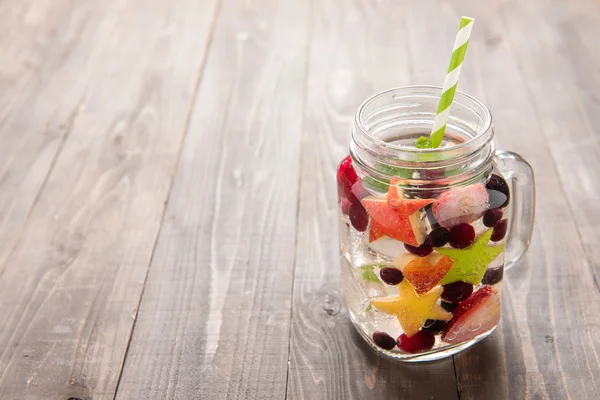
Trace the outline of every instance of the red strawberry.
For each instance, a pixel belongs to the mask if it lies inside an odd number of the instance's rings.
[[[454,316],[448,323],[442,336],[442,340],[451,344],[458,344],[474,338],[480,334],[487,332],[498,324],[500,320],[501,305],[499,292],[493,286],[484,286],[466,300],[460,303],[454,312]]]
[[[463,223],[469,223],[479,218],[487,209],[489,196],[484,184],[476,184],[464,187],[452,189],[442,193],[432,207],[433,215],[441,226],[449,229],[458,224]]]
[[[358,201],[357,197],[353,194],[352,190],[352,186],[359,180],[358,176],[352,165],[352,160],[350,156],[343,159],[338,168],[337,174],[338,194],[339,197],[345,196],[349,200],[353,203],[357,203]]]

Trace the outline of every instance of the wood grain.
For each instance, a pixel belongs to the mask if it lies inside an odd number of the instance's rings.
[[[39,30],[44,35],[60,34],[54,40],[36,36],[31,45],[44,47],[49,54],[46,59],[39,58],[35,76],[50,83],[29,89],[35,108],[30,111],[23,102],[14,104],[11,113],[22,113],[21,120],[31,119],[23,128],[44,136],[44,125],[49,124],[48,142],[60,140],[58,125],[65,115],[71,115],[70,132],[18,243],[7,262],[0,280],[0,314],[3,320],[0,330],[0,399],[108,399],[113,397],[173,174],[208,34],[214,1],[180,1],[175,9],[163,1],[102,1],[102,8],[94,9],[95,2],[82,2],[72,9],[73,2],[32,2],[22,10],[12,1],[15,12],[25,12],[22,23],[57,24]],[[14,142],[20,152],[28,152],[29,142],[19,139]],[[15,121],[6,129],[17,129],[19,117],[11,116],[5,121]],[[54,54],[51,49],[53,41],[66,42]],[[69,18],[52,20],[54,12]],[[33,76],[16,79],[26,85]],[[58,145],[48,144],[48,151],[51,155]]]
[[[5,0],[0,2],[0,363],[0,399],[396,399],[600,399],[600,229],[600,185],[596,184],[600,157],[600,46],[600,3],[595,0],[490,0],[418,0],[179,0],[172,2],[157,0]],[[530,251],[503,282],[503,322],[493,336],[449,360],[409,366],[378,357],[352,328],[340,294],[334,168],[347,153],[353,116],[360,102],[379,90],[412,84],[441,84],[460,15],[477,18],[459,88],[486,102],[495,117],[497,147],[522,153],[536,170],[538,196],[536,228]]]
[[[413,77],[412,54],[406,40],[406,25],[396,19],[407,9],[396,1],[362,2],[335,0],[314,3],[306,114],[302,151],[302,167],[296,264],[295,268],[288,392],[289,399],[356,399],[431,398],[450,399],[457,398],[454,370],[451,359],[425,365],[406,365],[378,357],[355,331],[344,308],[339,290],[339,267],[335,173],[337,165],[348,152],[353,116],[360,103],[375,92],[394,86],[411,84]]]
[[[522,22],[527,18],[538,18],[540,23],[535,40],[539,45],[533,48],[515,41],[514,49],[519,59],[519,65],[532,99],[542,130],[572,211],[571,215],[577,223],[581,241],[588,256],[588,265],[594,274],[596,285],[600,291],[600,245],[597,239],[600,235],[600,229],[595,222],[600,216],[600,187],[596,185],[600,154],[600,77],[597,66],[600,62],[600,51],[594,38],[600,37],[600,3],[590,0],[580,0],[558,4],[545,0],[537,0],[521,10],[518,17],[506,20],[513,37],[523,34]],[[536,14],[536,10],[544,11]]]
[[[92,2],[79,2],[72,4],[66,1],[25,1],[2,1],[0,5],[0,274],[9,255],[17,241],[40,189],[44,184],[62,146],[72,127],[77,110],[85,95],[95,63],[94,50],[107,35],[115,17],[108,9],[101,9]]]
[[[285,397],[292,279],[296,226],[296,211],[305,78],[305,61],[308,36],[308,2],[223,0],[215,28],[214,37],[163,227],[161,232],[117,395],[117,399],[280,399]]]

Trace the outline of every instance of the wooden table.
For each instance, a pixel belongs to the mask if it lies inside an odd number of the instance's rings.
[[[595,0],[458,0],[453,2],[437,0],[2,0],[0,12],[0,399],[417,399],[600,399],[600,68],[600,3]],[[477,19],[459,88],[483,100],[494,112],[498,147],[522,153],[536,170],[538,196],[536,229],[530,251],[505,280],[503,324],[490,338],[450,360],[409,366],[378,358],[353,330],[339,294],[335,168],[347,151],[353,115],[362,99],[394,85],[441,84],[459,18],[463,13]]]

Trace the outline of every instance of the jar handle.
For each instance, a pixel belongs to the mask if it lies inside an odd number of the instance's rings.
[[[510,269],[525,253],[529,247],[533,231],[535,210],[535,183],[533,170],[529,163],[523,159],[520,155],[513,152],[503,151],[496,151],[495,162],[508,184],[510,189],[511,197],[509,205],[509,214],[510,216],[506,249],[505,262],[505,270]]]

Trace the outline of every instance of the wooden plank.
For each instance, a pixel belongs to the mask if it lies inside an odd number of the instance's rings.
[[[181,0],[175,5],[158,0],[132,1],[101,2],[106,14],[91,11],[81,16],[76,11],[72,35],[82,41],[80,49],[77,41],[59,56],[66,58],[60,80],[52,85],[53,91],[42,91],[38,105],[60,103],[62,107],[73,107],[66,115],[75,113],[70,134],[24,231],[0,278],[0,314],[3,320],[0,330],[0,398],[55,399],[112,399],[121,368],[175,167],[209,31],[215,2]],[[56,2],[33,3],[25,15],[43,25],[45,14]],[[89,57],[89,80],[77,78],[70,61]],[[60,86],[66,99],[86,88],[86,95],[77,108],[57,94]],[[71,91],[66,72],[70,72],[80,89]],[[71,1],[56,12],[70,12]]]
[[[414,82],[416,72],[410,60],[416,50],[408,43],[409,32],[404,19],[408,8],[399,2],[358,2],[347,0],[314,2],[313,27],[303,148],[299,219],[294,287],[288,399],[324,399],[457,398],[454,370],[451,359],[425,365],[407,365],[378,357],[355,331],[344,308],[339,290],[339,264],[335,175],[336,166],[347,153],[354,113],[362,101],[377,91]]]
[[[295,239],[300,140],[302,125],[306,48],[308,37],[308,2],[224,0],[219,13],[213,41],[167,212],[156,250],[117,395],[117,399],[282,399],[285,394],[293,262]]]
[[[545,157],[552,159],[554,166],[552,170],[536,169],[543,178],[537,185],[542,198],[549,207],[538,212],[538,222],[544,246],[549,278],[543,293],[538,298],[537,304],[543,304],[546,298],[549,305],[548,319],[552,320],[553,332],[544,334],[546,344],[539,340],[536,348],[553,347],[551,354],[555,362],[551,363],[539,357],[542,370],[553,370],[545,380],[549,385],[555,385],[559,390],[549,392],[550,398],[600,399],[600,337],[595,329],[600,323],[600,313],[589,305],[600,304],[598,280],[600,276],[600,248],[596,239],[600,233],[593,219],[599,216],[596,200],[600,200],[600,189],[593,184],[597,178],[593,172],[599,165],[600,148],[597,141],[588,139],[597,134],[592,127],[597,126],[599,106],[590,96],[600,88],[599,76],[587,67],[586,63],[600,60],[597,46],[587,48],[582,40],[583,36],[598,37],[600,30],[598,26],[599,8],[595,3],[595,14],[578,2],[567,5],[544,1],[535,1],[507,9],[502,19],[522,77],[521,85],[527,92],[531,106],[525,117],[537,124],[539,134],[532,138],[534,147],[544,143]],[[531,40],[523,41],[524,25],[536,20],[536,29]],[[530,329],[541,334],[548,323],[540,316],[536,316],[537,324]],[[578,25],[583,15],[595,18],[595,24]],[[530,293],[529,302],[535,301]]]
[[[579,240],[583,243],[597,287],[600,291],[600,244],[597,239],[600,235],[600,227],[595,222],[600,216],[600,186],[596,184],[598,169],[600,165],[600,94],[600,77],[597,67],[600,62],[600,51],[596,41],[600,34],[600,3],[593,0],[579,0],[555,4],[546,0],[537,0],[525,8],[523,13],[517,21],[508,20],[507,25],[514,37],[524,33],[522,25],[515,22],[522,21],[527,17],[539,19],[539,28],[532,40],[540,45],[535,47],[528,41],[524,43],[515,42],[514,47],[521,61],[520,67],[534,103],[547,144],[556,163],[558,172],[580,234]]]
[[[465,353],[455,356],[460,395],[463,399],[548,398],[598,399],[600,368],[598,360],[600,338],[593,329],[600,323],[600,314],[589,307],[600,300],[588,259],[579,238],[577,221],[569,204],[571,193],[560,178],[554,158],[559,151],[547,135],[547,126],[563,126],[563,139],[570,140],[572,132],[583,128],[581,121],[554,109],[550,112],[542,110],[555,101],[564,105],[564,91],[553,92],[546,87],[556,81],[567,87],[572,80],[553,63],[562,58],[559,49],[549,44],[555,37],[544,24],[545,14],[557,11],[548,4],[533,5],[529,2],[496,2],[492,4],[474,1],[462,2],[460,9],[443,8],[447,3],[436,1],[437,5],[426,8],[416,7],[411,20],[416,21],[431,15],[432,10],[446,10],[455,22],[461,14],[475,16],[476,24],[467,60],[471,72],[465,73],[461,79],[461,89],[481,98],[494,113],[498,147],[519,152],[529,160],[536,171],[538,198],[535,236],[528,254],[518,266],[507,274],[504,284],[504,307],[503,322],[498,332]],[[438,48],[434,45],[426,50],[427,57],[415,58],[416,65],[442,63],[444,58]],[[452,39],[439,36],[437,26],[430,26],[422,34],[430,38],[431,43],[443,43],[450,48]],[[575,104],[563,111],[571,113]]]
[[[101,8],[95,2],[39,1],[9,1],[0,2],[0,275],[8,256],[15,246],[37,196],[70,130],[79,105],[85,94],[95,61],[94,50],[109,33],[114,17],[108,12],[113,6]]]

